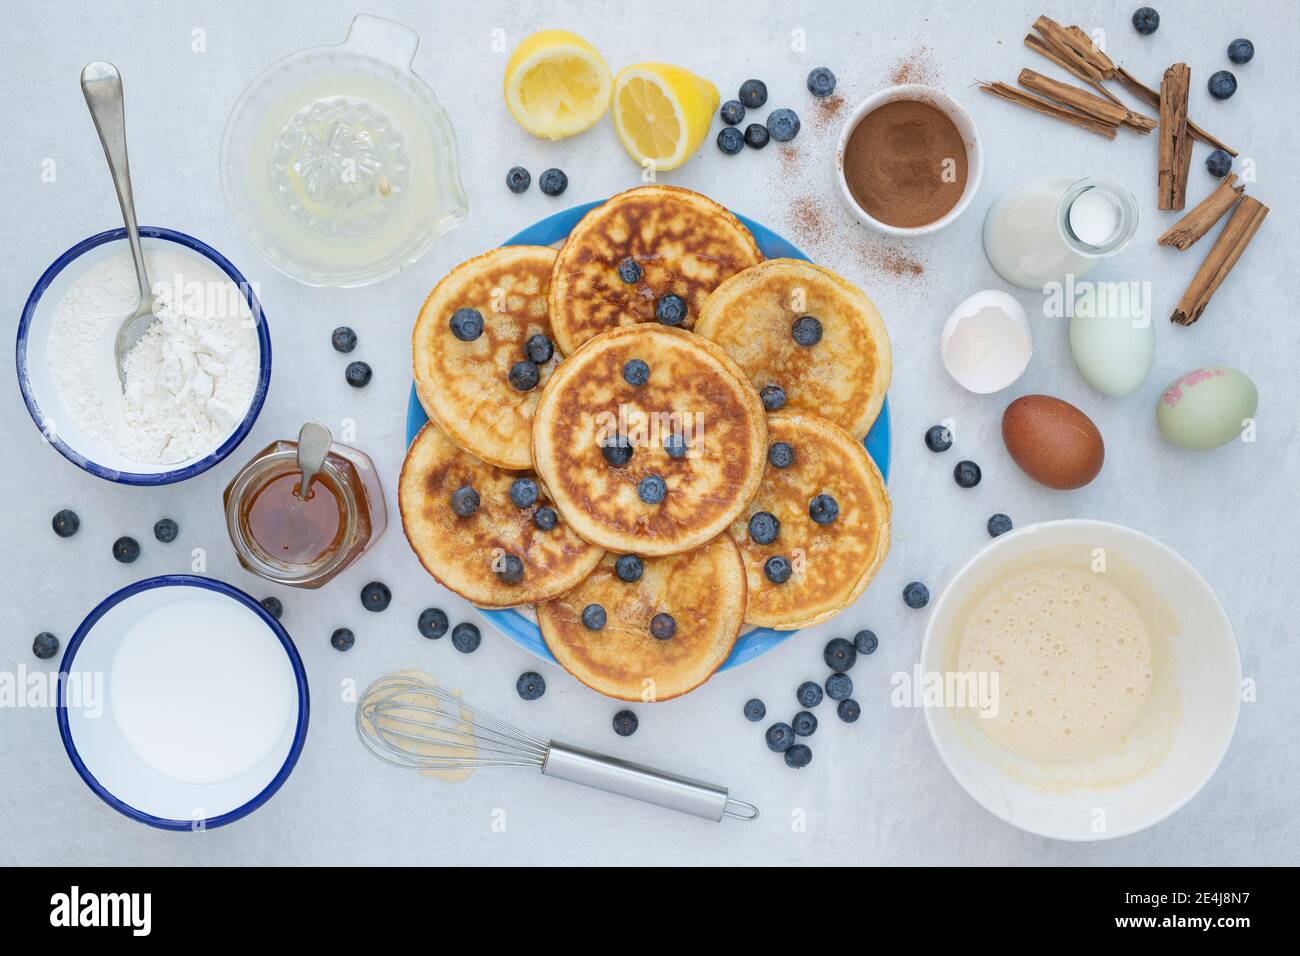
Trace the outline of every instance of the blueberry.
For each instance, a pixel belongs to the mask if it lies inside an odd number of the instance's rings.
[[[842,721],[849,723],[857,722],[861,714],[860,705],[854,700],[850,698],[840,701],[837,707],[837,714]]]
[[[509,498],[514,505],[519,508],[528,508],[535,504],[538,498],[538,487],[535,481],[527,477],[521,477],[514,480],[509,489]]]
[[[524,576],[524,566],[522,560],[516,555],[507,553],[502,555],[497,563],[498,566],[494,569],[498,579],[507,584],[518,584]]]
[[[552,507],[541,507],[536,510],[533,516],[534,525],[539,531],[548,532],[553,530],[558,522],[558,514]]]
[[[963,460],[956,465],[953,472],[955,481],[961,488],[972,488],[979,484],[982,476],[981,470],[977,464],[968,460]]]
[[[365,387],[372,379],[372,368],[364,361],[354,361],[347,365],[345,371],[345,379],[348,384],[355,388]]]
[[[662,612],[653,616],[650,623],[650,632],[657,640],[668,640],[674,637],[677,625],[674,618],[669,614]]]
[[[169,518],[163,518],[156,522],[153,529],[155,537],[160,543],[170,543],[174,541],[178,535],[179,529],[177,522]]]
[[[928,603],[930,597],[928,588],[921,582],[913,581],[906,585],[903,592],[903,598],[908,607],[918,609],[925,607]]]
[[[780,753],[789,750],[795,743],[795,733],[792,727],[784,722],[777,722],[767,728],[765,735],[766,743],[770,750]]]
[[[766,715],[766,707],[762,700],[754,698],[747,701],[744,706],[743,711],[745,718],[753,723],[762,720]]]
[[[874,653],[878,647],[878,639],[874,632],[870,630],[865,629],[856,633],[854,637],[854,646],[858,654],[866,656]]]
[[[507,171],[506,178],[506,183],[508,188],[512,193],[521,194],[527,190],[531,184],[531,175],[526,168],[519,166],[514,166]]]
[[[449,620],[447,615],[441,608],[428,608],[420,613],[417,622],[417,628],[420,634],[427,639],[439,639],[445,635],[449,626]]]
[[[354,330],[347,326],[341,326],[333,329],[331,340],[333,348],[339,353],[351,353],[357,345],[357,336]]]
[[[80,523],[79,516],[73,511],[69,509],[62,509],[53,516],[51,523],[54,533],[61,538],[67,538],[76,534],[79,529]]]
[[[761,387],[759,395],[765,410],[771,412],[777,411],[784,407],[786,400],[786,394],[781,386],[772,384]]]
[[[628,737],[634,734],[638,728],[639,724],[637,716],[631,710],[622,710],[615,714],[613,720],[613,728],[615,733],[622,737]]]
[[[1223,150],[1215,150],[1207,156],[1205,163],[1207,169],[1210,174],[1221,178],[1232,170],[1232,156]]]
[[[741,84],[739,91],[739,99],[744,106],[749,109],[761,108],[766,102],[768,97],[766,85],[761,80],[750,79]]]
[[[770,133],[771,138],[779,142],[789,142],[797,136],[801,128],[801,123],[798,116],[792,109],[782,108],[772,112],[767,119],[767,128]]]
[[[618,268],[618,273],[620,280],[627,284],[635,284],[642,278],[642,269],[635,259],[627,257],[620,261]]]
[[[664,498],[667,490],[665,481],[662,477],[655,475],[649,475],[640,480],[637,487],[638,496],[644,503],[652,505],[661,503]]]
[[[852,679],[846,673],[836,673],[829,676],[825,683],[825,692],[830,699],[839,701],[847,699],[852,695],[853,689]]]
[[[1158,12],[1153,8],[1144,6],[1137,9],[1132,16],[1132,22],[1134,27],[1140,34],[1147,35],[1153,34],[1158,28],[1160,20]]]
[[[516,690],[521,699],[528,701],[533,701],[539,699],[544,695],[546,688],[545,680],[539,673],[530,671],[521,674],[516,683]]]
[[[526,392],[532,389],[539,383],[539,372],[537,367],[532,361],[522,360],[513,364],[509,370],[508,375],[509,384],[517,391]]]
[[[793,323],[791,329],[792,336],[797,343],[804,347],[810,347],[817,344],[822,339],[822,326],[819,320],[811,316],[802,316]]]
[[[757,149],[762,149],[767,145],[771,137],[768,128],[762,124],[754,123],[747,126],[744,132],[744,141],[750,148]]]
[[[786,583],[792,575],[792,566],[788,559],[780,555],[775,555],[768,558],[764,565],[764,573],[769,581],[778,585]]]
[[[991,537],[996,537],[1011,531],[1013,527],[1012,520],[1006,515],[1002,513],[997,513],[989,517],[987,524],[987,528],[988,532]]]
[[[642,577],[644,569],[642,560],[637,555],[627,554],[619,557],[615,562],[615,569],[617,577],[623,582],[632,583],[637,581]]]
[[[801,769],[809,765],[812,759],[812,751],[808,746],[801,744],[795,744],[784,753],[784,759],[787,766],[794,769]]]
[[[806,708],[812,708],[818,706],[823,698],[823,692],[821,686],[813,681],[806,681],[797,687],[796,697],[799,704]]]
[[[729,126],[733,127],[743,121],[746,111],[744,105],[738,100],[733,99],[723,103],[720,109],[720,115],[723,122]]]
[[[744,148],[745,142],[744,136],[741,131],[733,126],[724,126],[719,132],[716,139],[716,143],[720,151],[727,155],[734,155],[738,153]]]
[[[52,658],[58,651],[60,644],[59,640],[50,632],[42,632],[35,636],[32,647],[33,653],[38,659],[45,660]]]
[[[554,354],[554,346],[551,340],[545,335],[539,333],[531,336],[526,340],[524,347],[524,354],[529,361],[535,364],[543,364],[551,360]]]
[[[1233,62],[1237,64],[1243,64],[1248,62],[1254,57],[1254,48],[1253,44],[1250,40],[1243,38],[1233,39],[1227,49],[1228,58]]]
[[[482,335],[484,327],[482,314],[475,308],[459,308],[453,314],[449,323],[451,331],[454,337],[462,341],[474,341]]]
[[[381,582],[372,581],[363,588],[360,594],[361,602],[364,608],[373,612],[381,612],[389,606],[392,596],[390,589]]]
[[[337,629],[331,634],[330,641],[331,646],[338,651],[345,652],[349,650],[354,646],[355,640],[354,634],[350,629],[341,627]]]
[[[796,735],[803,737],[811,736],[817,730],[817,719],[814,715],[807,711],[800,711],[791,719],[791,725]]]
[[[656,317],[660,323],[670,326],[680,326],[686,318],[687,308],[685,301],[679,296],[673,293],[666,293],[657,300],[655,308]]]
[[[112,546],[112,553],[114,558],[121,563],[132,563],[139,557],[141,549],[139,543],[133,538],[126,535],[117,539]]]
[[[1237,84],[1235,77],[1230,71],[1220,70],[1211,75],[1207,83],[1208,90],[1214,98],[1222,100],[1229,98],[1236,92]]]
[[[755,513],[750,519],[748,526],[749,534],[752,541],[759,545],[767,545],[775,541],[779,534],[780,527],[778,519],[769,512],[760,511]]]
[[[630,461],[633,455],[633,448],[625,436],[619,435],[605,440],[602,444],[602,454],[607,463],[613,467],[623,467]]]
[[[648,364],[640,359],[631,359],[624,364],[622,371],[622,376],[627,383],[634,387],[642,387],[648,382],[649,370]]]
[[[463,486],[455,491],[451,497],[451,506],[453,511],[458,517],[465,518],[474,514],[480,506],[480,497],[476,490],[469,486]]]
[[[835,90],[836,78],[833,72],[825,67],[817,67],[810,72],[807,79],[807,87],[812,94],[817,97],[824,97],[829,95]]]
[[[663,440],[663,446],[665,451],[669,457],[675,460],[680,460],[686,456],[688,449],[688,445],[686,440],[681,434],[673,433],[666,436]]]
[[[477,650],[481,642],[481,635],[477,626],[471,623],[463,622],[458,624],[452,629],[451,640],[454,647],[457,651],[467,654]]]
[[[770,445],[768,456],[769,464],[778,469],[784,469],[789,467],[794,463],[795,455],[793,447],[786,442],[777,442]]]
[[[819,525],[828,525],[835,522],[839,513],[839,507],[837,502],[831,495],[822,493],[817,495],[809,502],[808,511],[810,518]]]
[[[539,178],[539,188],[545,194],[551,196],[558,196],[566,190],[568,185],[568,177],[563,171],[557,168],[550,168],[542,172]]]
[[[827,643],[824,649],[824,661],[831,670],[838,673],[842,673],[851,669],[856,662],[857,652],[853,643],[843,638],[834,638]]]
[[[592,603],[584,607],[581,613],[581,620],[585,628],[594,631],[602,630],[607,622],[607,613],[601,605]]]
[[[944,425],[934,425],[925,432],[925,445],[933,452],[939,453],[947,450],[951,447],[953,440],[951,431]]]
[[[259,601],[260,605],[271,617],[277,621],[281,619],[284,610],[282,602],[276,596],[269,596]]]

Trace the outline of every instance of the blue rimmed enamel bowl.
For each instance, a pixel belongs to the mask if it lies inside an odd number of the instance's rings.
[[[58,257],[43,273],[28,298],[19,320],[16,353],[17,378],[26,407],[47,442],[75,465],[100,478],[122,484],[148,486],[167,484],[197,476],[227,457],[249,433],[264,403],[271,373],[271,345],[267,325],[254,289],[232,263],[210,246],[186,234],[160,227],[141,227],[141,243],[146,250],[180,246],[183,252],[199,257],[230,279],[245,301],[256,328],[260,352],[259,377],[246,414],[214,449],[195,459],[177,463],[153,464],[130,460],[105,441],[81,433],[62,400],[49,368],[47,350],[55,312],[70,286],[87,269],[101,261],[129,251],[124,227],[87,237]]]
[[[547,646],[533,617],[523,611],[515,609],[494,610],[480,609],[499,631],[541,659],[556,662]],[[551,245],[563,240],[586,213],[602,203],[598,201],[576,206],[542,219],[513,236],[503,245]],[[741,635],[728,658],[719,669],[724,670],[750,661],[781,644],[798,631],[779,631],[768,628],[756,628]],[[865,447],[885,479],[889,477],[891,453],[890,401],[886,398],[880,412],[864,442]],[[789,258],[811,261],[809,257],[787,240],[766,227],[742,215],[734,214],[750,230],[765,258]],[[408,401],[406,437],[408,445],[428,420],[413,384]]]

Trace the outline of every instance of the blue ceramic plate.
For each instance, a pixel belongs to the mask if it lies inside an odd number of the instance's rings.
[[[564,239],[583,216],[600,202],[592,202],[571,208],[542,219],[510,238],[504,245],[551,245]],[[517,610],[481,610],[497,629],[529,651],[549,662],[555,660],[545,643],[536,624]],[[720,669],[724,670],[747,662],[772,649],[797,632],[757,628],[740,636],[731,654]],[[863,443],[885,479],[889,478],[891,435],[889,402],[887,397],[879,415]],[[757,222],[737,214],[737,218],[749,229],[765,258],[791,258],[811,261],[809,257],[787,240]],[[406,437],[409,444],[428,419],[419,401],[413,384],[408,403]]]

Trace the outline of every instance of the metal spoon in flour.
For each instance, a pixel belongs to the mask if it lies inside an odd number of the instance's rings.
[[[81,76],[81,87],[103,147],[122,211],[140,293],[140,300],[135,312],[126,318],[119,330],[115,345],[115,357],[119,380],[125,381],[124,363],[127,355],[156,319],[155,298],[147,273],[137,225],[129,168],[125,129],[123,88],[120,74],[116,67],[104,61],[95,61],[84,67]]]
[[[297,463],[302,475],[296,496],[305,501],[310,495],[310,486],[315,477],[322,469],[332,443],[332,435],[328,428],[317,422],[307,422],[302,427],[298,438]]]

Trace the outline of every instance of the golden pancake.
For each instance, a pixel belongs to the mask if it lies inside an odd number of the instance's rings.
[[[580,538],[562,519],[550,531],[541,531],[533,519],[538,509],[549,504],[542,488],[536,504],[519,509],[509,498],[510,486],[520,475],[483,462],[454,445],[432,424],[426,424],[410,446],[399,479],[399,508],[406,537],[422,564],[441,584],[481,607],[496,608],[527,604],[556,597],[580,583],[599,562],[604,552]],[[453,493],[467,485],[479,494],[479,508],[467,517],[459,517],[450,505]],[[508,583],[497,572],[508,554],[522,560],[523,576],[515,583]]]
[[[745,573],[736,545],[724,533],[698,549],[681,554],[644,559],[641,579],[628,584],[615,574],[615,555],[608,554],[585,581],[566,595],[536,607],[540,628],[548,647],[562,666],[588,687],[614,698],[651,702],[679,696],[704,683],[729,656],[741,627],[746,603]],[[584,607],[598,603],[606,611],[606,623],[600,630],[590,630],[581,621]],[[672,637],[662,640],[651,634],[651,621],[658,614],[670,614],[676,626]]]
[[[672,186],[652,185],[627,190],[588,212],[569,234],[556,259],[550,290],[550,314],[557,341],[566,356],[596,335],[615,327],[656,320],[656,302],[669,292],[683,298],[687,309],[681,327],[692,328],[708,295],[725,279],[763,260],[752,235],[728,210],[698,193]],[[620,278],[620,264],[629,258],[635,262],[640,275],[631,283]]]
[[[730,530],[744,557],[749,588],[747,623],[784,630],[806,627],[825,621],[853,603],[861,595],[885,558],[889,548],[891,505],[881,476],[861,443],[827,420],[811,415],[773,414],[769,419],[769,441],[788,444],[794,451],[793,464],[780,469],[769,462],[758,494]],[[779,521],[778,535],[770,544],[761,545],[752,540],[750,520],[757,512],[767,512]],[[810,515],[810,503],[818,495],[830,495],[838,506],[838,516],[828,524],[817,524]],[[785,583],[773,583],[764,571],[769,558],[780,555],[791,563],[793,572]]]
[[[547,313],[548,289],[556,251],[541,246],[505,246],[458,265],[430,292],[416,322],[413,335],[414,374],[418,395],[427,414],[454,443],[484,461],[509,469],[530,468],[529,428],[541,388],[561,358],[558,349],[548,362],[538,365],[539,384],[524,392],[513,387],[508,378],[512,365],[527,359],[523,347],[530,336],[540,334],[554,340]],[[455,337],[449,324],[454,313],[459,309],[476,309],[482,317],[483,333],[470,342]]]
[[[721,284],[704,304],[694,331],[719,344],[741,367],[756,387],[781,386],[787,398],[783,411],[823,415],[859,440],[864,439],[879,413],[892,375],[891,349],[886,329],[873,303],[863,292],[831,271],[803,260],[773,259],[753,267]],[[816,318],[821,326],[821,339],[812,346],[799,345],[792,333],[793,323],[804,315]]]
[[[720,348],[692,333],[659,325],[643,324],[611,330],[591,340],[557,367],[542,394],[533,421],[533,456],[536,469],[566,522],[585,539],[613,551],[660,555],[692,550],[725,530],[744,508],[761,482],[767,443],[765,414],[757,393]],[[635,359],[648,365],[647,381],[638,387],[626,381],[624,366]],[[658,502],[647,501],[647,490],[659,479],[666,492]],[[630,459],[620,463],[612,453],[619,442]],[[669,454],[675,441],[686,445],[677,458]]]

